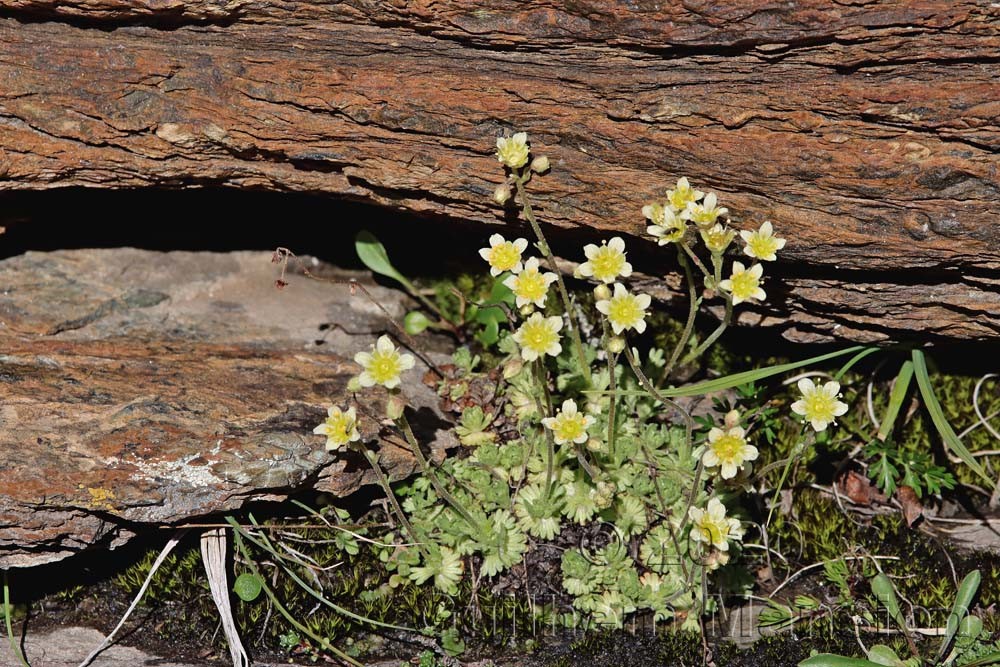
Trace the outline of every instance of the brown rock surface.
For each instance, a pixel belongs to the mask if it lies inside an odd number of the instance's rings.
[[[323,405],[347,403],[346,382],[358,367],[347,359],[388,327],[378,307],[360,297],[351,297],[348,288],[294,277],[283,292],[273,289],[275,273],[266,253],[162,253],[124,249],[29,253],[0,263],[0,567],[33,565],[56,560],[88,547],[119,545],[145,524],[175,523],[194,517],[238,508],[254,500],[282,499],[291,491],[313,488],[344,495],[373,480],[360,457],[331,456],[311,430],[325,415]],[[413,471],[412,459],[398,441],[381,439],[380,450],[386,467],[398,478]],[[379,440],[381,408],[377,400],[360,404],[362,433],[369,442]],[[416,407],[434,407],[434,393],[419,384],[420,371],[413,371],[406,389]],[[405,309],[398,292],[371,285],[374,297],[397,317]],[[334,320],[339,324],[324,334],[320,326]],[[439,450],[446,442],[440,432],[433,445]]]
[[[492,137],[515,128],[529,130],[538,149],[552,156],[554,169],[536,184],[540,217],[555,227],[642,235],[640,207],[681,174],[719,193],[744,228],[769,217],[790,241],[776,271],[784,286],[770,306],[745,318],[778,327],[790,338],[876,340],[912,335],[958,339],[994,339],[1000,329],[1000,60],[1000,8],[990,3],[946,0],[888,0],[876,3],[752,0],[700,0],[682,3],[616,2],[309,2],[265,0],[12,0],[0,14],[0,189],[217,185],[327,193],[421,213],[493,223],[506,221],[488,195],[503,176],[491,152]]]

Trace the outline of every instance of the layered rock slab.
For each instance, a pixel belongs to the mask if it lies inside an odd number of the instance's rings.
[[[340,285],[294,278],[285,290],[274,289],[275,272],[266,253],[161,253],[126,249],[28,253],[0,264],[0,567],[27,566],[58,560],[88,547],[120,545],[145,525],[171,524],[312,488],[345,496],[373,479],[360,458],[329,454],[311,429],[325,417],[324,406],[351,402],[345,384],[359,369],[349,358],[392,326],[380,306],[397,318],[406,310],[401,294],[375,285],[367,286],[378,305],[351,293],[346,281],[360,276],[314,268]],[[385,468],[396,478],[412,473],[413,462],[405,445],[381,429],[381,398],[374,392],[358,404],[365,441],[378,444]],[[419,368],[406,386],[414,405],[432,416],[436,397],[418,382]],[[448,442],[432,423],[424,431],[437,450]]]

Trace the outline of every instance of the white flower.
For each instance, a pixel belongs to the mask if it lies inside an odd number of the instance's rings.
[[[681,240],[685,233],[687,225],[685,220],[680,217],[672,210],[659,204],[650,204],[643,207],[643,213],[653,224],[647,227],[647,233],[656,238],[660,246]]]
[[[360,352],[355,355],[354,360],[363,367],[363,372],[357,377],[361,387],[368,387],[381,384],[390,390],[400,385],[400,376],[402,372],[413,368],[415,361],[412,355],[399,352],[387,335],[382,335],[369,352]]]
[[[720,474],[723,479],[729,479],[734,477],[745,462],[755,460],[759,453],[757,448],[747,443],[744,429],[738,426],[734,426],[725,430],[715,427],[711,429],[708,435],[708,444],[702,460],[706,467],[720,466]]]
[[[697,202],[703,198],[704,192],[691,189],[687,177],[681,177],[677,182],[675,188],[667,191],[667,198],[670,205],[675,212],[681,212],[687,209],[688,204]]]
[[[479,255],[488,262],[491,268],[490,273],[495,277],[506,271],[517,273],[523,269],[521,255],[529,245],[525,238],[520,238],[507,242],[501,234],[494,234],[489,238],[490,247],[479,249]]]
[[[685,219],[690,220],[701,228],[710,227],[715,224],[719,216],[724,215],[729,211],[726,208],[717,206],[717,196],[713,193],[709,193],[705,197],[702,203],[689,202],[685,210],[681,213],[681,217]]]
[[[763,269],[761,264],[756,264],[748,269],[740,262],[734,260],[731,277],[720,282],[718,287],[732,294],[733,304],[737,305],[751,299],[762,301],[766,298],[766,293],[760,286]]]
[[[562,349],[559,332],[564,324],[560,316],[544,317],[540,312],[534,312],[518,329],[512,336],[513,340],[520,346],[522,358],[526,361],[533,361],[544,355],[558,356]]]
[[[529,150],[526,132],[518,132],[512,136],[498,138],[496,142],[496,152],[498,160],[506,166],[515,169],[523,167],[528,162]]]
[[[615,237],[600,246],[589,244],[583,248],[588,261],[580,265],[579,270],[580,275],[587,277],[592,277],[604,283],[612,283],[619,277],[629,277],[632,272],[632,266],[626,260],[624,241],[619,237]]]
[[[555,417],[549,417],[542,419],[542,425],[551,430],[556,444],[563,444],[571,442],[582,444],[588,440],[587,430],[595,421],[595,417],[579,412],[575,400],[567,399],[563,404],[561,409]]]
[[[849,405],[836,399],[840,397],[840,384],[835,381],[830,381],[818,388],[810,378],[801,378],[797,385],[802,394],[802,398],[791,405],[792,412],[802,416],[810,423],[816,432],[824,431],[830,423],[835,423],[835,418],[846,413]]]
[[[360,439],[360,434],[357,429],[356,409],[352,406],[345,412],[338,407],[328,407],[328,418],[321,424],[314,428],[313,434],[325,435],[327,439],[325,444],[326,450],[331,451]]]
[[[740,235],[746,244],[743,251],[748,256],[764,261],[776,261],[776,252],[784,248],[787,240],[773,236],[772,224],[766,220],[757,231],[751,232],[747,230],[740,231]]]
[[[651,304],[651,296],[644,294],[633,295],[620,283],[615,283],[614,292],[610,299],[596,302],[596,309],[607,317],[615,335],[619,335],[626,329],[633,329],[640,334],[645,331],[646,325],[644,319],[647,314],[645,310]]]
[[[735,231],[726,229],[723,225],[717,223],[709,229],[701,229],[700,234],[706,246],[711,252],[720,254],[725,251],[735,236]]]
[[[729,539],[738,540],[742,538],[742,529],[738,520],[726,517],[726,507],[716,498],[712,498],[708,503],[706,509],[692,507],[689,512],[689,517],[693,523],[690,535],[692,540],[710,545],[721,551],[729,551]]]
[[[502,283],[514,293],[517,307],[522,307],[529,304],[533,304],[539,308],[543,308],[547,297],[549,286],[558,279],[554,272],[540,273],[539,268],[539,260],[535,256],[525,261],[523,270],[519,273],[506,278]]]

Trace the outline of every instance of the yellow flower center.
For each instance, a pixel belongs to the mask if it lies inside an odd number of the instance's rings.
[[[537,322],[527,322],[523,325],[521,338],[522,346],[530,349],[540,355],[544,354],[554,343],[558,342],[558,333],[552,330],[544,320]]]
[[[328,438],[333,440],[338,444],[347,444],[350,440],[350,433],[354,427],[354,422],[347,413],[340,413],[327,418],[326,422]]]
[[[807,396],[803,396],[804,406],[804,415],[807,420],[833,421],[836,405],[836,398],[821,391],[817,391]]]
[[[706,514],[698,523],[696,527],[700,531],[702,535],[709,544],[718,544],[724,541],[728,538],[728,526],[725,526],[725,531],[723,530],[724,526],[714,520]]]
[[[716,252],[720,252],[725,249],[729,241],[729,234],[724,230],[719,230],[717,231],[707,231],[704,235],[704,240],[709,250]]]
[[[732,294],[739,299],[746,300],[752,298],[759,285],[759,279],[752,274],[748,270],[740,273],[734,273],[731,278],[732,284]]]
[[[759,258],[768,257],[775,254],[777,250],[777,243],[775,237],[771,236],[765,236],[758,233],[753,233],[748,240],[747,244],[754,255]]]
[[[745,439],[728,433],[721,436],[714,442],[709,444],[711,449],[722,463],[740,464],[743,460],[743,453],[745,445]]]
[[[399,376],[402,370],[398,353],[394,351],[386,353],[377,350],[372,353],[371,362],[366,370],[370,374],[377,384],[384,384]]]
[[[544,300],[547,292],[547,285],[545,279],[538,270],[526,270],[517,276],[514,291],[516,295],[531,302],[536,302],[540,300]]]
[[[585,417],[579,413],[572,416],[561,414],[557,417],[552,429],[556,440],[568,442],[574,441],[579,438],[585,433],[586,427]]]
[[[489,262],[491,266],[499,271],[508,271],[514,268],[520,260],[521,254],[511,241],[506,241],[491,248],[489,255]]]
[[[672,207],[676,210],[684,210],[688,204],[694,200],[694,193],[691,187],[685,188],[677,188],[672,191],[669,196],[669,200]]]
[[[608,312],[608,317],[611,322],[625,328],[631,327],[644,318],[644,311],[639,305],[634,295],[624,295],[626,296],[614,297],[610,300]]]
[[[604,281],[611,280],[619,275],[625,263],[625,257],[623,253],[607,246],[603,246],[598,249],[590,263],[593,268],[593,274],[594,278]]]

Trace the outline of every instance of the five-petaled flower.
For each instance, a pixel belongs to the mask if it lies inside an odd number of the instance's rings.
[[[656,238],[659,246],[682,240],[688,226],[686,222],[670,208],[659,204],[648,204],[641,209],[645,217],[650,220],[653,224],[647,227],[647,233]]]
[[[331,451],[360,439],[360,434],[357,429],[356,409],[352,406],[347,411],[343,411],[338,407],[329,407],[327,419],[313,430],[313,434],[326,435],[326,450]]]
[[[755,460],[759,453],[757,448],[747,442],[744,429],[738,426],[734,426],[725,430],[714,426],[709,432],[707,446],[702,458],[705,467],[720,467],[720,474],[723,479],[732,479],[746,462]]]
[[[524,322],[512,336],[513,340],[520,346],[522,358],[526,361],[533,361],[545,355],[557,356],[562,350],[559,332],[563,325],[563,319],[558,316],[545,317],[540,312],[535,312]]]
[[[480,256],[489,263],[491,275],[495,277],[506,271],[510,271],[518,274],[523,268],[521,256],[528,246],[527,240],[523,238],[518,238],[513,241],[507,241],[501,234],[494,234],[489,238],[490,247],[479,249]]]
[[[819,387],[810,378],[801,378],[797,385],[802,394],[802,398],[791,405],[792,411],[801,416],[812,425],[815,431],[819,432],[825,430],[828,425],[835,422],[836,418],[846,413],[849,405],[837,399],[840,397],[840,384],[835,381],[830,381]]]
[[[751,299],[762,301],[766,298],[766,293],[760,286],[763,269],[762,264],[756,264],[748,269],[740,261],[734,261],[731,275],[729,279],[720,281],[719,288],[731,293],[733,306]]]
[[[712,228],[700,230],[700,234],[707,248],[713,253],[720,254],[726,250],[737,232],[726,228],[721,224],[717,223]]]
[[[557,280],[556,274],[552,272],[540,273],[539,268],[539,260],[535,256],[525,261],[523,269],[520,273],[507,277],[503,282],[515,295],[516,304],[519,308],[532,303],[539,308],[544,307],[550,285]]]
[[[700,228],[705,228],[713,226],[719,217],[727,213],[729,209],[717,206],[717,198],[714,193],[710,193],[705,196],[703,201],[699,203],[693,201],[688,203],[686,209],[680,216],[695,223]]]
[[[376,385],[382,385],[389,389],[397,387],[400,383],[400,376],[402,372],[413,368],[415,361],[412,355],[399,352],[387,335],[382,335],[369,352],[358,352],[353,359],[364,368],[358,379],[359,384],[363,387],[370,387]]]
[[[563,402],[561,409],[555,417],[549,417],[542,419],[543,425],[552,431],[555,444],[575,443],[582,444],[588,440],[587,430],[595,421],[595,417],[579,412],[575,400],[569,399]]]
[[[625,245],[622,237],[614,237],[601,245],[589,244],[584,247],[584,251],[587,261],[580,265],[579,274],[585,277],[591,277],[604,283],[612,283],[619,277],[629,277],[632,272],[632,265],[626,261]]]
[[[729,550],[729,540],[740,540],[743,533],[739,520],[726,517],[726,507],[716,498],[712,498],[708,503],[706,509],[692,507],[689,511],[689,517],[693,523],[690,535],[692,540],[704,543],[724,552]]]
[[[742,230],[740,234],[745,243],[744,254],[762,261],[776,261],[776,252],[784,248],[786,240],[773,235],[773,227],[769,221],[765,221],[757,231]]]
[[[644,294],[630,294],[621,283],[616,283],[611,299],[596,301],[596,309],[607,317],[615,335],[619,335],[626,329],[633,329],[638,333],[643,333],[646,328],[645,315],[651,301],[651,296]]]
[[[528,144],[527,134],[524,132],[519,132],[509,137],[501,137],[497,139],[496,144],[497,151],[496,152],[498,160],[506,166],[512,169],[518,169],[522,167],[527,163],[530,150]]]
[[[698,202],[704,197],[704,193],[700,191],[692,189],[686,177],[681,177],[678,180],[674,189],[667,191],[667,198],[670,205],[675,212],[681,212],[687,209],[688,204]]]

